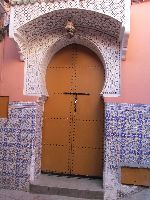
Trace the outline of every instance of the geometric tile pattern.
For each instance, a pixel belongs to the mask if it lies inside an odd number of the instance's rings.
[[[43,112],[43,101],[39,102],[38,103],[36,106],[36,130],[34,144],[34,151],[33,156],[34,154],[32,161],[32,167],[33,177],[30,178],[30,180],[34,180],[37,176],[38,175],[41,173],[41,150],[42,144],[41,146],[42,140],[42,128]]]
[[[119,163],[124,166],[139,167],[146,167],[150,168],[150,113],[150,105],[134,104],[110,104],[112,105],[107,104],[106,121],[106,131],[105,133],[108,140],[109,138],[114,145],[112,146],[111,147],[112,153],[112,157],[116,157],[114,153],[116,151],[116,155],[120,155],[119,159],[120,159]],[[121,147],[117,147],[116,141],[120,146]],[[115,166],[112,162],[112,167],[116,167]]]
[[[104,150],[105,154],[104,177],[104,187],[105,191],[104,196],[104,200],[116,200],[140,190],[140,187],[132,186],[125,186],[120,184],[120,170],[121,166],[140,167],[145,167],[150,168],[150,154],[149,150],[150,124],[150,105],[136,104],[125,104],[105,103],[105,141]],[[29,189],[29,182],[35,178],[41,172],[41,150],[42,124],[43,102],[41,101],[35,103],[15,102],[9,104],[9,115],[8,119],[0,119],[0,152],[2,152],[0,155],[0,187],[8,189],[27,190]]]
[[[0,158],[0,187],[11,189],[28,190],[29,185],[29,181],[31,178],[31,159],[34,152],[35,147],[36,135],[39,130],[41,135],[40,129],[39,119],[36,118],[40,115],[37,115],[39,105],[32,103],[10,103],[9,108],[9,115],[8,119],[0,119],[0,153],[1,151]],[[41,144],[38,145],[41,146]]]
[[[132,186],[132,187],[120,185],[120,172],[121,166],[145,168],[150,168],[150,109],[150,105],[138,104],[129,104],[121,103],[123,104],[111,103],[106,103],[105,108],[105,167],[104,174],[105,184],[104,182],[105,188],[105,200],[110,199],[110,198],[115,200],[121,197],[126,196],[132,193],[141,189],[140,187]]]

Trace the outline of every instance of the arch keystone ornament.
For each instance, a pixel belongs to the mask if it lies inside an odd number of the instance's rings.
[[[68,33],[68,34],[70,37],[70,38],[74,36],[75,32],[75,28],[73,22],[71,20],[67,20],[67,24],[66,24],[65,28]]]

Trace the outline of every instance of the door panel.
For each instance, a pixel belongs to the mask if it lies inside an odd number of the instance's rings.
[[[79,91],[83,91],[87,93],[90,93],[91,95],[95,94],[96,95],[100,95],[100,91],[102,90],[104,81],[104,71],[102,67],[101,66],[89,67],[84,68],[82,65],[78,66],[77,65],[76,79],[77,83],[76,90]],[[90,75],[90,79],[89,77]]]
[[[48,93],[51,94],[63,93],[65,91],[70,91],[72,86],[71,83],[72,79],[73,69],[71,68],[56,68],[58,67],[54,68],[54,67],[52,68],[48,67],[47,72],[47,78],[48,76],[46,83],[46,84],[50,86],[48,88],[47,86]]]
[[[68,119],[71,113],[70,112],[72,111],[73,105],[71,104],[73,104],[72,100],[73,102],[73,97],[71,96],[60,94],[52,94],[52,96],[51,94],[45,104],[44,111],[44,117],[49,118],[63,118]]]
[[[44,120],[43,135],[43,141],[45,141],[45,144],[50,144],[67,145],[69,142],[69,134],[68,134],[71,130],[70,126],[70,122],[69,119],[62,119],[58,118],[58,119],[55,118],[51,119],[52,118]]]
[[[74,145],[78,147],[95,148],[101,148],[103,145],[103,136],[104,135],[100,134],[103,130],[103,126],[102,128],[101,125],[99,121],[89,120],[91,121],[82,121],[78,120],[76,121],[75,121],[74,140]]]
[[[144,168],[134,168],[126,167],[122,167],[121,170],[121,183],[124,184],[134,185],[145,186],[150,187],[150,169]]]
[[[98,120],[102,122],[103,125],[104,109],[103,100],[101,99],[99,95],[90,95],[88,96],[78,96],[77,106],[76,119],[89,120]]]
[[[70,147],[66,145],[61,145],[43,144],[42,149],[42,171],[47,172],[61,173],[65,173],[69,174],[70,172],[69,167],[68,169],[69,155],[69,149]]]
[[[100,60],[94,52],[93,52],[89,49],[83,46],[79,45],[75,45],[75,47],[74,47],[77,53],[76,62],[76,66],[82,66],[84,68],[90,67],[101,66],[102,68],[102,65]]]
[[[9,97],[7,96],[0,96],[0,118],[7,118],[8,116],[8,111]]]
[[[53,57],[49,64],[48,68],[56,68],[54,69],[61,68],[71,68],[73,63],[74,46],[72,45],[68,45],[70,46],[67,46],[56,53]]]
[[[101,176],[102,178],[102,172],[103,164],[102,159],[103,161],[103,157],[102,152],[101,154],[99,153],[103,150],[88,148],[74,148],[74,153],[72,159],[73,164],[72,167],[72,173],[77,175],[94,176]]]

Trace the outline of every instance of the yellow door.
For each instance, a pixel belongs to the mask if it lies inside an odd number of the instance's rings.
[[[66,47],[61,50],[54,56],[49,65],[47,70],[46,81],[49,97],[45,104],[44,115],[44,120],[42,146],[42,171],[46,172],[92,176],[102,176],[103,166],[103,148],[104,108],[103,101],[100,97],[100,93],[103,87],[104,81],[104,70],[100,61],[96,55],[87,48],[74,44]]]

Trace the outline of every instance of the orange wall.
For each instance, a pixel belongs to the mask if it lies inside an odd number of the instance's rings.
[[[0,96],[9,96],[9,100],[12,101],[33,101],[37,99],[36,97],[32,97],[24,96],[23,93],[23,89],[24,71],[23,62],[20,62],[19,57],[15,43],[7,37],[0,44]]]
[[[107,102],[113,102],[138,103],[149,104],[150,102],[150,2],[145,2],[147,3],[136,4],[135,6],[135,4],[131,6],[131,30],[129,39],[128,48],[126,59],[126,61],[123,61],[121,65],[121,96],[118,98],[105,98],[106,103]]]
[[[131,103],[141,103],[150,104],[150,27],[149,23],[150,17],[150,2],[140,4],[132,5],[131,10],[131,31],[129,39],[127,56],[126,57],[126,61],[123,61],[121,65],[121,96],[114,98],[105,98],[105,102]],[[33,101],[37,99],[35,97],[31,97],[23,96],[23,83],[24,69],[23,64],[25,63],[19,61],[19,56],[15,47],[15,43],[8,38],[6,38],[4,42],[0,43],[0,95],[6,95],[10,96],[10,101]],[[4,45],[4,50],[2,49]]]

